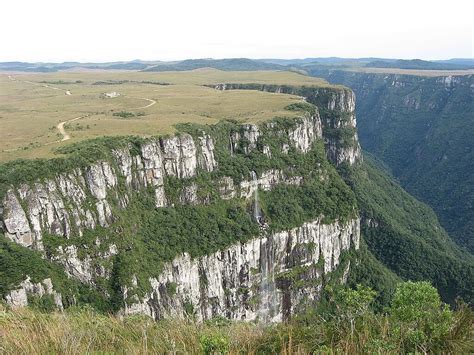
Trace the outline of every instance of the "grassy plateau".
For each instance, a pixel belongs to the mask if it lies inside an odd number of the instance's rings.
[[[54,149],[67,144],[102,136],[114,136],[131,135],[146,136],[173,133],[175,124],[187,122],[206,124],[212,124],[224,119],[232,119],[242,122],[256,122],[278,116],[291,116],[296,114],[283,109],[288,105],[302,99],[296,96],[244,90],[219,91],[202,85],[223,82],[289,84],[312,86],[330,86],[325,81],[289,72],[270,71],[252,72],[225,72],[213,69],[199,69],[194,71],[157,73],[133,72],[64,72],[44,74],[0,74],[0,127],[2,139],[0,145],[0,162],[20,158],[47,158],[52,156]],[[106,97],[104,93],[119,93],[117,97]]]

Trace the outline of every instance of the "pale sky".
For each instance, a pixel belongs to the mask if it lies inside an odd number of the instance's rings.
[[[2,0],[0,7],[0,61],[89,61],[98,62],[140,59],[149,60],[174,60],[192,58],[224,58],[237,57],[260,58],[298,58],[326,56],[443,59],[456,57],[473,58],[474,30],[473,26],[474,0],[392,0],[388,1],[350,0],[243,0],[233,1],[195,0],[191,1],[175,0],[135,0],[131,1],[113,0]]]

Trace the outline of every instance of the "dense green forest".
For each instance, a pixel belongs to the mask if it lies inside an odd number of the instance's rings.
[[[361,233],[371,253],[382,263],[398,276],[406,280],[429,280],[437,287],[444,300],[451,303],[459,296],[468,302],[474,302],[474,293],[472,287],[474,283],[474,257],[469,253],[458,248],[439,224],[436,216],[430,208],[417,200],[402,189],[370,156],[366,155],[364,163],[354,168],[343,169],[342,174],[355,193],[362,218]],[[383,277],[391,281],[388,276]]]

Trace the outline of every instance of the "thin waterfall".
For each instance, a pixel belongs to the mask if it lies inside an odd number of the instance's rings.
[[[254,218],[257,223],[261,224],[261,214],[259,205],[258,190],[258,182],[257,175],[254,170],[253,172],[252,170],[253,185],[254,193],[254,206],[253,210]]]
[[[276,314],[277,296],[274,275],[274,254],[272,238],[262,240],[260,259],[261,277],[260,289],[259,319],[264,322],[272,321]]]
[[[271,321],[275,315],[275,308],[277,295],[276,291],[274,275],[274,255],[273,240],[267,237],[261,239],[260,258],[260,264],[261,280],[259,290],[260,302],[258,311],[260,320],[266,322]],[[252,175],[254,194],[253,217],[260,225],[263,232],[265,233],[265,225],[259,204],[258,187],[258,181],[256,172],[252,171]]]

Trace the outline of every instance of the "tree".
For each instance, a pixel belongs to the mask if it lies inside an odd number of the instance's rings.
[[[395,330],[403,342],[406,351],[413,351],[417,350],[426,351],[436,343],[447,336],[453,324],[453,315],[447,304],[442,303],[437,290],[427,281],[415,282],[408,281],[398,285],[391,305],[390,314],[394,324]]]

